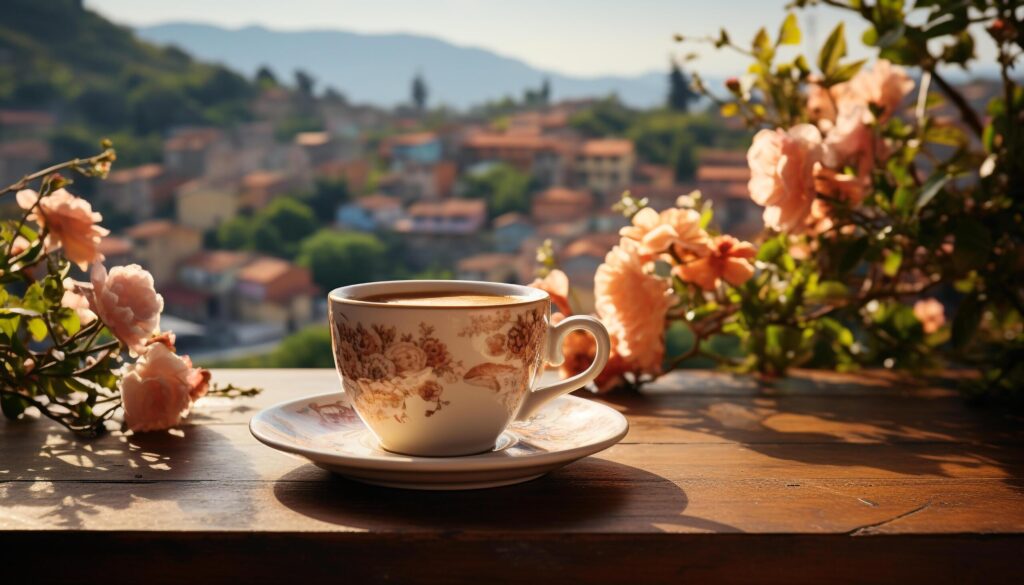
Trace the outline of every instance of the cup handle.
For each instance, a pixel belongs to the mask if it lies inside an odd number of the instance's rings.
[[[580,388],[591,382],[599,375],[609,359],[610,349],[609,335],[605,327],[598,319],[588,316],[572,316],[549,328],[548,333],[546,361],[552,365],[559,365],[563,362],[562,343],[564,336],[573,331],[580,330],[589,332],[596,340],[596,353],[593,363],[583,372],[551,385],[535,389],[528,393],[517,415],[516,420],[526,420],[547,402],[557,397]]]

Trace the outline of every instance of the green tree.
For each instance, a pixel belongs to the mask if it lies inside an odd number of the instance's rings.
[[[239,216],[222,224],[217,230],[217,239],[220,246],[227,249],[247,249],[289,259],[295,257],[303,240],[316,231],[318,224],[311,208],[297,199],[290,197],[279,197],[252,217]]]
[[[268,66],[264,65],[259,68],[255,76],[255,82],[260,89],[267,89],[279,86],[279,83],[274,73]]]
[[[421,74],[417,73],[412,82],[411,92],[413,103],[416,109],[421,112],[425,110],[426,108],[428,96],[428,89],[426,83]]]
[[[369,234],[323,229],[302,242],[297,263],[310,269],[315,282],[325,290],[329,290],[338,286],[370,281],[378,278],[389,261],[386,246],[376,237]]]
[[[669,92],[667,102],[669,108],[676,111],[685,113],[689,111],[690,104],[698,100],[699,96],[694,92],[690,86],[689,80],[677,62],[673,59],[671,63],[669,78]]]
[[[294,75],[296,87],[299,93],[304,97],[309,98],[313,97],[315,84],[315,79],[307,72],[301,69],[296,69]]]
[[[328,224],[333,223],[338,207],[350,200],[350,193],[346,181],[342,179],[318,179],[315,184],[314,189],[303,197],[304,202],[310,207],[320,224]]]
[[[638,114],[625,106],[614,95],[597,102],[591,107],[570,117],[570,125],[586,135],[592,137],[623,136],[636,119]]]
[[[216,234],[218,246],[225,249],[234,250],[247,249],[253,240],[254,222],[251,217],[243,216],[238,216],[222,223],[217,229]]]
[[[470,176],[466,179],[464,196],[471,198],[481,198],[487,200],[489,217],[493,218],[511,211],[528,212],[530,204],[529,193],[531,185],[530,177],[509,165],[500,164],[493,166],[482,173]]]
[[[270,367],[283,368],[334,368],[334,363],[330,331],[326,325],[314,325],[299,331],[285,338],[270,356]]]

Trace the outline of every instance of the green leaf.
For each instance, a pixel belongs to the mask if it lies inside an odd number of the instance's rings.
[[[764,262],[775,263],[780,256],[785,253],[785,248],[779,238],[773,238],[763,243],[760,247],[757,254],[756,259]]]
[[[0,407],[5,417],[12,420],[18,418],[30,404],[25,399],[13,395],[5,394],[0,396]]]
[[[984,225],[973,219],[967,219],[958,223],[954,233],[954,241],[953,264],[958,271],[965,272],[979,267],[987,260],[992,247],[992,239],[991,235]]]
[[[761,27],[757,33],[753,41],[752,51],[759,61],[766,62],[770,62],[774,54],[774,47],[768,34],[765,28]]]
[[[962,302],[953,321],[951,338],[954,348],[959,349],[964,348],[971,339],[980,323],[983,312],[983,305],[978,299],[977,295],[971,295]]]
[[[713,218],[714,213],[712,205],[707,205],[701,214],[700,219],[700,228],[705,229],[709,225]]]
[[[849,63],[840,67],[831,75],[827,79],[827,85],[832,85],[848,81],[854,77],[861,69],[866,62],[866,60],[861,60]]]
[[[777,45],[798,45],[801,41],[801,32],[796,17],[794,13],[789,13],[783,23],[780,29],[777,41]]]
[[[868,249],[870,242],[866,235],[851,242],[842,253],[838,267],[840,273],[844,274],[856,267],[863,258]]]
[[[58,322],[69,337],[73,336],[79,332],[81,328],[81,323],[77,313],[75,310],[67,307],[62,307],[58,312]]]
[[[848,288],[844,283],[837,281],[823,281],[818,284],[808,295],[811,300],[820,301],[824,301],[844,298],[848,293]]]
[[[829,36],[819,53],[818,60],[819,69],[828,77],[835,73],[840,60],[846,55],[846,48],[844,23],[840,22]]]
[[[27,327],[34,341],[41,341],[47,337],[48,330],[44,321],[40,318],[32,318],[27,322]]]
[[[923,186],[921,193],[917,200],[915,209],[919,212],[923,208],[936,196],[951,178],[948,174],[937,174],[930,177]]]
[[[15,339],[20,323],[21,316],[18,313],[5,311],[0,313],[0,332],[9,339]]]
[[[883,270],[884,274],[890,277],[894,277],[898,272],[902,263],[902,253],[898,251],[891,251],[885,258],[883,264]]]

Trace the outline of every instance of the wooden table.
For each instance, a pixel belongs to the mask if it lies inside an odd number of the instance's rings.
[[[4,580],[29,569],[45,582],[101,582],[168,583],[370,583],[377,582],[732,583],[1001,583],[1022,582],[1024,549],[1024,426],[1019,416],[967,407],[955,393],[933,385],[910,386],[879,373],[851,376],[804,372],[764,389],[749,379],[706,372],[677,374],[640,395],[606,400],[628,416],[632,428],[622,444],[528,484],[484,491],[430,493],[383,489],[346,481],[255,442],[245,425],[255,410],[285,399],[338,388],[333,370],[227,370],[214,372],[218,381],[266,387],[264,395],[243,401],[205,400],[179,432],[80,440],[44,420],[0,423],[0,547]]]

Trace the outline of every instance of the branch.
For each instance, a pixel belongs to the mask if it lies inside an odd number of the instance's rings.
[[[116,155],[113,148],[106,148],[103,152],[83,159],[78,158],[54,165],[50,167],[23,177],[22,179],[12,184],[0,191],[0,195],[21,190],[31,182],[39,179],[58,171],[70,168],[78,169],[83,166],[89,166],[108,160],[112,160]]]
[[[931,74],[932,79],[940,88],[943,92],[958,108],[964,121],[978,137],[982,137],[984,127],[977,113],[959,92],[944,79],[933,67],[926,71]]]

